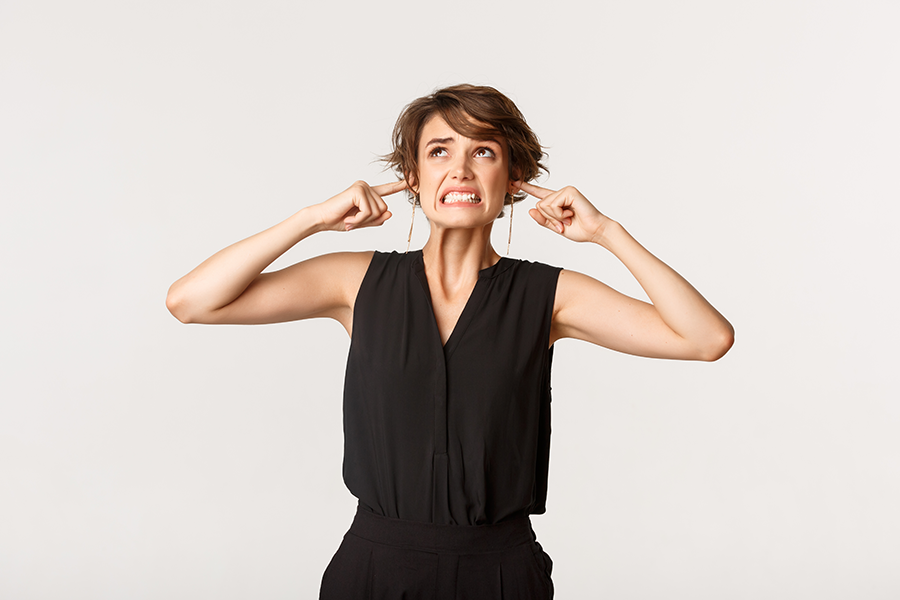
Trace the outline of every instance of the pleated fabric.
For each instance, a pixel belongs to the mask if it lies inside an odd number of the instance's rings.
[[[360,507],[349,530],[323,576],[319,600],[550,600],[554,596],[551,578],[552,561],[537,542],[528,516],[517,517],[497,524],[477,526],[442,525],[401,520],[377,515]]]

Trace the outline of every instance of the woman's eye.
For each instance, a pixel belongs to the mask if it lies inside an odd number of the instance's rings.
[[[491,157],[491,158],[495,157],[494,151],[489,148],[483,147],[476,152],[476,156],[485,157]]]
[[[435,147],[430,151],[429,156],[435,156],[433,157],[442,156],[446,156],[447,152],[446,148],[440,147]]]

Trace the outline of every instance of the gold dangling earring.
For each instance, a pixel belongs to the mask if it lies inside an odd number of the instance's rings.
[[[509,225],[509,229],[507,250],[506,254],[508,257],[510,249],[512,232],[513,219],[514,205],[514,198],[512,198],[510,204]]]
[[[415,214],[416,205],[418,202],[418,196],[416,196],[413,201],[412,206],[412,211],[411,222],[408,237],[408,241],[406,251],[407,254],[409,252],[413,230]]]

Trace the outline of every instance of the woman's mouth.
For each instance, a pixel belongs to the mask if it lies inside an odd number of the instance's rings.
[[[480,197],[473,193],[455,192],[448,192],[441,200],[441,204],[454,204],[461,203],[476,204],[480,203],[481,199]]]

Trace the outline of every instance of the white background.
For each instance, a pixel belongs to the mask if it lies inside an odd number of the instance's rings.
[[[893,1],[479,2],[57,2],[1,0],[0,7],[0,241],[2,245],[2,399],[0,403],[0,597],[5,599],[310,598],[356,507],[341,481],[341,388],[348,339],[336,322],[316,321],[257,327],[183,326],[164,310],[167,286],[213,252],[340,191],[355,180],[390,181],[374,158],[388,150],[392,124],[405,104],[437,87],[464,81],[496,86],[515,100],[549,151],[549,188],[572,184],[697,286],[735,325],[738,342],[726,357],[712,365],[639,359],[572,341],[558,343],[554,367],[554,429],[548,514],[533,518],[539,538],[553,558],[558,599],[884,599],[900,597],[900,400],[896,372],[900,110],[900,5]],[[524,207],[516,212],[511,255],[587,272],[630,294],[642,294],[625,269],[602,249],[570,243],[531,223]],[[389,201],[395,217],[381,229],[320,235],[304,241],[275,266],[336,249],[404,249],[410,209],[400,194]],[[506,218],[495,227],[497,247],[505,250]],[[413,246],[424,244],[427,223],[419,219]]]

